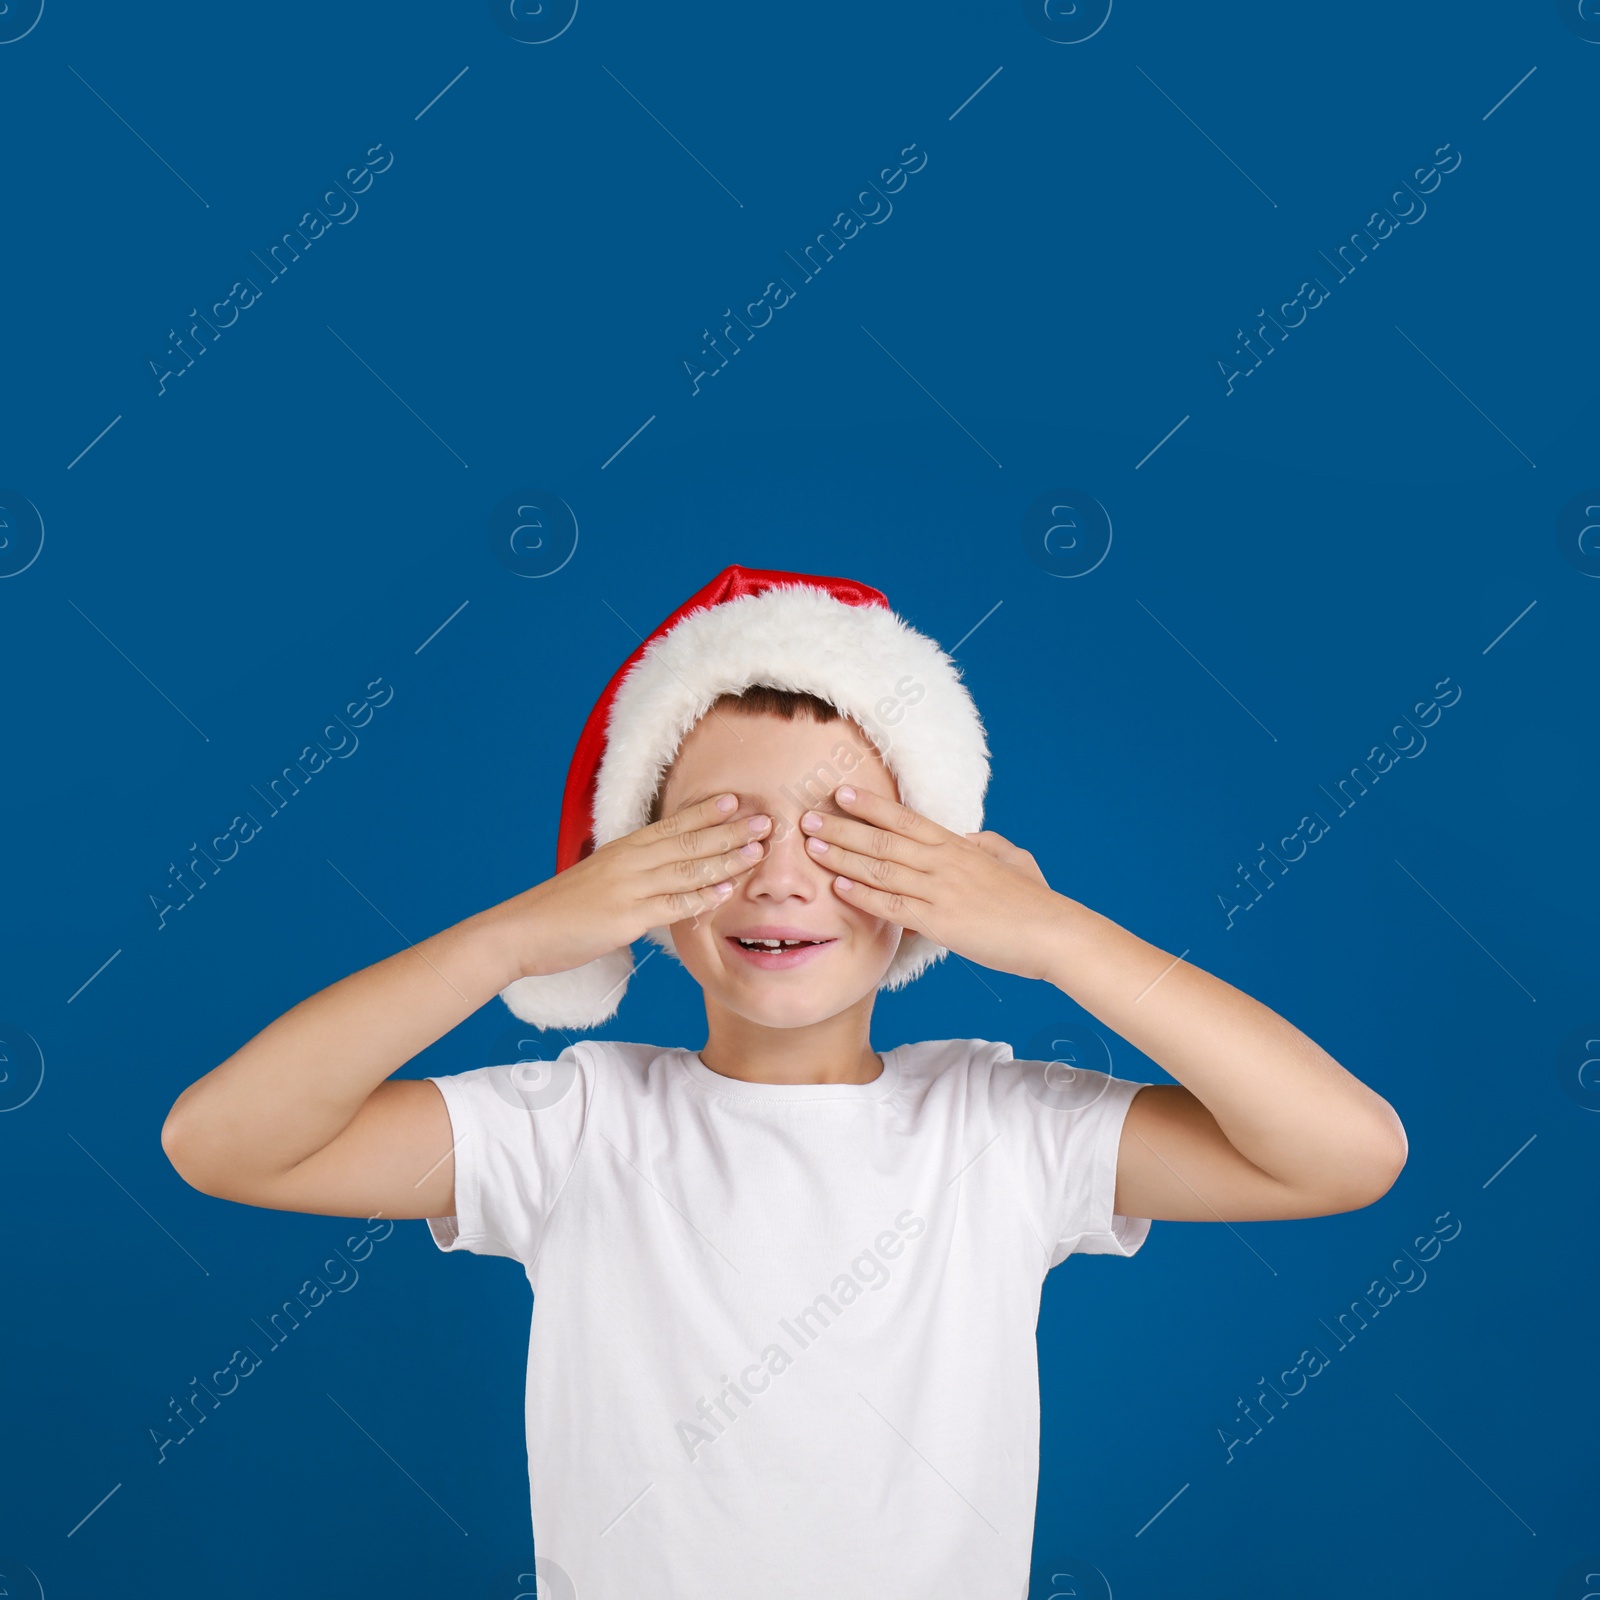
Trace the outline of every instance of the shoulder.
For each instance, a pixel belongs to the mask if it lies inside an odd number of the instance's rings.
[[[977,1038],[956,1038],[909,1042],[898,1047],[905,1068],[923,1071],[952,1070],[971,1070],[974,1066],[987,1067],[998,1059],[1009,1059],[1012,1050],[1009,1044]]]
[[[902,1088],[965,1094],[987,1085],[997,1071],[1004,1071],[1011,1058],[1011,1047],[1005,1043],[975,1038],[959,1038],[911,1042],[900,1046],[893,1052],[898,1061]]]
[[[681,1063],[687,1052],[683,1049],[645,1042],[590,1039],[577,1041],[561,1053],[560,1061],[572,1060],[578,1075],[587,1082],[596,1101],[607,1098],[615,1102],[658,1100],[679,1088],[685,1075]]]
[[[606,1040],[579,1040],[550,1055],[525,1055],[514,1061],[496,1062],[454,1074],[433,1076],[448,1101],[474,1102],[487,1109],[507,1108],[513,1111],[541,1110],[565,1099],[575,1087],[587,1103],[606,1090],[643,1094],[664,1081],[674,1052],[655,1045]]]
[[[980,1039],[928,1041],[906,1047],[906,1077],[944,1086],[949,1091],[963,1095],[974,1108],[982,1106],[995,1121],[1032,1120],[1045,1113],[1106,1111],[1146,1085],[1116,1078],[1107,1055],[1102,1068],[1085,1065],[1073,1049],[1053,1059],[1018,1058],[1008,1042]]]
[[[572,1044],[562,1053],[579,1055],[593,1070],[610,1070],[616,1072],[643,1073],[658,1059],[678,1054],[676,1049],[657,1044],[600,1039],[585,1039]]]

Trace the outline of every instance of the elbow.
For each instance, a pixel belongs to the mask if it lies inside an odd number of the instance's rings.
[[[176,1173],[193,1187],[197,1187],[191,1178],[187,1152],[187,1145],[183,1132],[183,1124],[175,1105],[163,1122],[160,1136],[163,1152]]]
[[[1357,1153],[1353,1151],[1350,1163],[1353,1199],[1346,1209],[1360,1209],[1375,1203],[1386,1195],[1397,1181],[1407,1162],[1409,1147],[1404,1127],[1397,1113],[1385,1102],[1385,1115]]]
[[[184,1182],[201,1193],[214,1194],[216,1190],[209,1186],[198,1156],[199,1141],[194,1133],[192,1112],[187,1112],[181,1095],[163,1122],[160,1136],[163,1151],[174,1170]]]
[[[163,1151],[174,1171],[189,1187],[208,1197],[243,1204],[263,1204],[259,1197],[270,1190],[277,1173],[263,1168],[258,1153],[238,1126],[237,1114],[214,1098],[194,1098],[193,1085],[175,1101],[162,1124],[160,1137]]]
[[[1403,1124],[1387,1102],[1380,1102],[1383,1112],[1361,1131],[1351,1130],[1325,1153],[1317,1179],[1305,1182],[1295,1190],[1297,1209],[1277,1214],[1304,1217],[1326,1216],[1361,1210],[1381,1200],[1395,1184],[1408,1159],[1408,1145]]]

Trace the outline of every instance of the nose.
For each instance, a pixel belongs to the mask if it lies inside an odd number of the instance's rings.
[[[792,898],[805,902],[813,902],[823,890],[828,873],[805,848],[805,836],[797,825],[797,818],[773,813],[773,823],[762,859],[737,881],[743,894],[754,901],[779,902]]]

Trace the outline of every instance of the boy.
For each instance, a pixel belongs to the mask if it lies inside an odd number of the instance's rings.
[[[628,1596],[1025,1596],[1038,1472],[1037,1316],[1043,1275],[1073,1251],[1133,1255],[1156,1219],[1225,1221],[1316,1216],[1363,1207],[1385,1194],[1406,1161],[1406,1137],[1395,1111],[1273,1011],[1049,888],[1032,855],[978,826],[989,767],[981,721],[950,659],[860,583],[731,567],[667,619],[618,670],[583,730],[564,799],[555,877],[303,1001],[177,1099],[162,1134],[172,1164],[197,1189],[242,1203],[335,1215],[426,1218],[438,1246],[519,1259],[535,1291],[526,1400],[531,1501],[540,1572],[551,1593],[596,1600]],[[1180,1081],[1149,1085],[1058,1062],[1017,1062],[1006,1044],[954,1039],[871,1049],[875,992],[907,982],[943,954],[1054,984]],[[556,1057],[413,1081],[390,1075],[493,996],[541,1028],[593,1028],[615,1012],[639,937],[673,950],[704,992],[708,1041],[700,1051],[584,1039]]]

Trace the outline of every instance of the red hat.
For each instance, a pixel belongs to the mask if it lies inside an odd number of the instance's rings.
[[[876,746],[907,805],[957,833],[978,831],[990,771],[981,718],[954,664],[938,645],[894,614],[883,592],[857,581],[735,566],[726,568],[663,621],[616,671],[585,723],[568,773],[558,836],[556,870],[566,870],[599,847],[647,825],[652,803],[683,740],[719,697],[759,685],[815,694],[857,723]],[[518,979],[501,994],[515,1015],[541,1028],[592,1029],[615,1013],[633,968],[632,951],[624,947],[570,972]],[[881,987],[898,989],[947,952],[908,928]],[[646,936],[675,955],[667,927]]]

